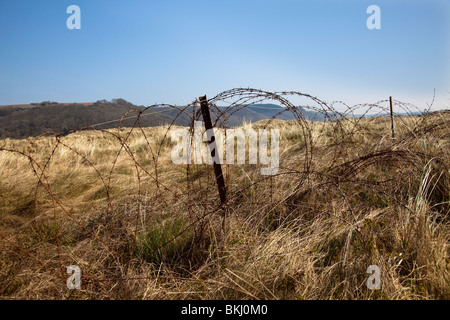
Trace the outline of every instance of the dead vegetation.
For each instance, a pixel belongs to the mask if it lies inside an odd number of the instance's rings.
[[[270,120],[244,126],[256,128],[280,128],[280,170],[275,176],[260,176],[260,165],[223,165],[229,200],[224,212],[219,208],[213,168],[207,165],[174,165],[169,157],[174,142],[169,139],[173,126],[140,128],[138,111],[134,127],[105,130],[81,130],[65,136],[54,134],[33,139],[0,141],[0,295],[3,299],[450,299],[449,200],[449,112],[396,117],[396,139],[391,139],[390,119],[384,116],[364,117],[355,116],[360,110],[385,113],[384,102],[344,108],[345,112],[338,112],[339,107],[299,93],[272,93],[248,89],[235,89],[223,93],[209,101],[213,105],[219,101],[229,101],[229,112],[265,100],[275,100],[297,115],[297,121]],[[77,264],[82,270],[82,290],[69,291],[66,286],[66,267]],[[311,104],[302,108],[326,114],[327,121],[313,122],[303,119],[301,110],[287,99],[307,99]],[[382,290],[368,290],[366,269],[371,265],[381,267]],[[225,130],[227,114],[223,114],[215,124]],[[197,105],[194,101],[192,120],[198,119]],[[396,102],[408,114],[411,106]]]

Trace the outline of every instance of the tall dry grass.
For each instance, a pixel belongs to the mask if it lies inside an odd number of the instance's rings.
[[[397,139],[391,140],[389,118],[348,119],[337,122],[307,122],[309,136],[305,137],[296,121],[265,121],[245,124],[245,128],[276,128],[280,130],[280,169],[278,175],[267,177],[260,176],[260,165],[224,165],[229,201],[224,213],[217,206],[218,197],[212,167],[205,165],[174,165],[169,158],[173,143],[167,136],[175,127],[82,131],[65,136],[43,137],[33,141],[0,140],[0,298],[5,299],[450,299],[449,214],[449,113],[437,114],[396,118]],[[67,290],[65,267],[78,264],[82,271],[82,290]],[[381,268],[381,290],[371,290],[366,287],[367,267],[375,264]]]

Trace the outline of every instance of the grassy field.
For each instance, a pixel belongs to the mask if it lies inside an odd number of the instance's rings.
[[[213,168],[206,165],[173,165],[170,156],[173,145],[168,127],[103,130],[78,132],[65,136],[42,137],[37,140],[0,140],[0,299],[450,299],[449,161],[450,113],[441,112],[427,115],[395,118],[396,138],[391,138],[390,118],[381,117],[333,122],[263,121],[243,126],[256,129],[266,127],[280,129],[280,170],[276,176],[260,176],[261,165],[223,165],[228,192],[228,203],[225,209],[219,208]],[[66,267],[78,264],[82,273],[81,290],[70,291],[66,286]],[[381,290],[369,290],[366,285],[369,265],[377,265],[381,271]]]

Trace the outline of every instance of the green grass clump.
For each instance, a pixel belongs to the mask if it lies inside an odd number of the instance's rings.
[[[139,257],[150,263],[158,265],[162,263],[173,265],[178,264],[183,257],[183,255],[192,240],[192,230],[190,230],[185,220],[181,218],[172,220],[172,219],[160,222],[146,230],[141,231],[138,236],[135,254]]]

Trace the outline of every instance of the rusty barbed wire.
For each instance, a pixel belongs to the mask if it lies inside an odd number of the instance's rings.
[[[101,125],[117,122],[117,120],[95,124],[79,129],[69,130],[70,134],[88,132],[101,134],[109,137],[118,145],[118,151],[111,156],[111,166],[106,174],[90,158],[68,142],[70,135],[56,132],[46,132],[28,142],[9,147],[0,145],[0,153],[9,153],[28,160],[30,171],[35,180],[34,195],[29,206],[37,206],[43,193],[50,198],[51,206],[43,211],[51,211],[56,234],[48,238],[37,228],[40,239],[39,244],[55,242],[57,266],[51,266],[49,262],[32,253],[37,248],[27,248],[21,245],[15,234],[0,233],[2,240],[22,254],[35,261],[60,280],[65,281],[64,265],[71,255],[71,247],[63,244],[63,237],[74,230],[61,231],[58,226],[61,220],[73,222],[73,227],[86,234],[108,251],[108,259],[119,259],[125,268],[133,263],[132,252],[136,247],[139,233],[142,229],[147,213],[155,213],[162,207],[167,209],[174,205],[170,199],[174,199],[180,210],[189,213],[190,223],[175,232],[173,236],[161,242],[155,253],[192,231],[199,240],[204,234],[206,225],[211,222],[219,208],[217,195],[209,195],[211,187],[211,171],[208,166],[186,163],[185,189],[170,185],[164,178],[164,171],[161,157],[166,146],[170,144],[169,132],[177,126],[180,118],[187,119],[190,123],[188,128],[192,138],[194,134],[194,122],[202,120],[197,98],[191,103],[182,107],[168,104],[151,105],[142,110],[130,110],[119,119],[117,129],[96,129]],[[379,123],[388,112],[387,100],[350,106],[341,101],[327,103],[314,96],[295,91],[273,92],[248,88],[236,88],[222,92],[208,100],[213,115],[214,126],[226,132],[230,119],[241,111],[267,101],[275,103],[284,107],[261,124],[262,128],[270,128],[277,118],[286,113],[292,114],[291,125],[297,126],[301,146],[298,151],[303,159],[301,167],[280,166],[280,172],[273,176],[255,179],[244,185],[228,185],[230,210],[235,212],[234,203],[238,204],[248,189],[258,187],[269,190],[271,197],[265,201],[248,201],[250,205],[265,204],[258,211],[270,210],[282,203],[298,202],[311,190],[352,182],[370,184],[374,186],[384,185],[393,180],[365,180],[356,176],[371,166],[389,165],[421,171],[421,165],[428,160],[426,154],[412,150],[419,138],[428,135],[439,134],[438,130],[445,130],[443,134],[448,138],[448,118],[442,117],[429,124],[431,106],[423,112],[413,105],[394,100],[395,106],[402,114],[396,118],[409,132],[396,140],[389,140],[377,150],[371,150],[362,155],[352,155],[348,152],[355,134],[384,135],[380,132],[366,132],[367,123]],[[52,166],[57,150],[66,149],[93,171],[97,189],[104,190],[103,205],[96,209],[100,213],[95,221],[83,221],[65,203],[64,194],[56,194],[51,182]],[[121,221],[117,218],[121,199],[113,200],[113,180],[117,171],[119,158],[124,154],[130,162],[134,175],[127,174],[136,179],[136,194],[133,203],[134,216]],[[141,118],[163,112],[175,112],[175,116],[165,127],[163,136],[155,143],[141,124]],[[101,231],[114,223],[133,224],[132,249],[124,249],[122,241],[126,244],[131,236],[117,234],[121,241],[114,241]],[[82,278],[96,284],[108,299],[108,289],[102,286],[119,281],[133,281],[159,278],[154,276],[134,277],[114,276],[102,279],[89,274]],[[332,154],[328,167],[320,169],[315,166],[315,151],[320,148],[319,142],[323,135],[329,135],[331,143],[326,145]],[[282,176],[289,176],[293,186],[287,195],[276,201],[272,198],[276,186],[273,181]],[[140,134],[145,142],[145,150],[149,151],[145,166],[130,142],[131,136]],[[24,214],[29,209],[4,194],[0,194],[1,199]],[[43,140],[48,143],[49,151],[46,157],[37,159],[34,151]],[[175,276],[160,276],[169,280],[183,279],[188,281],[209,282],[219,286],[227,286],[221,282]],[[231,168],[225,163],[225,182],[231,184]],[[144,195],[148,191],[149,180],[153,187],[150,205]],[[38,222],[41,214],[35,214],[25,226]],[[132,125],[122,128],[123,121],[134,119]],[[306,103],[293,103],[291,99],[300,99]],[[242,292],[237,286],[229,288]],[[307,119],[307,112],[315,115]],[[406,124],[407,118],[415,124]],[[313,126],[322,127],[313,132]]]

